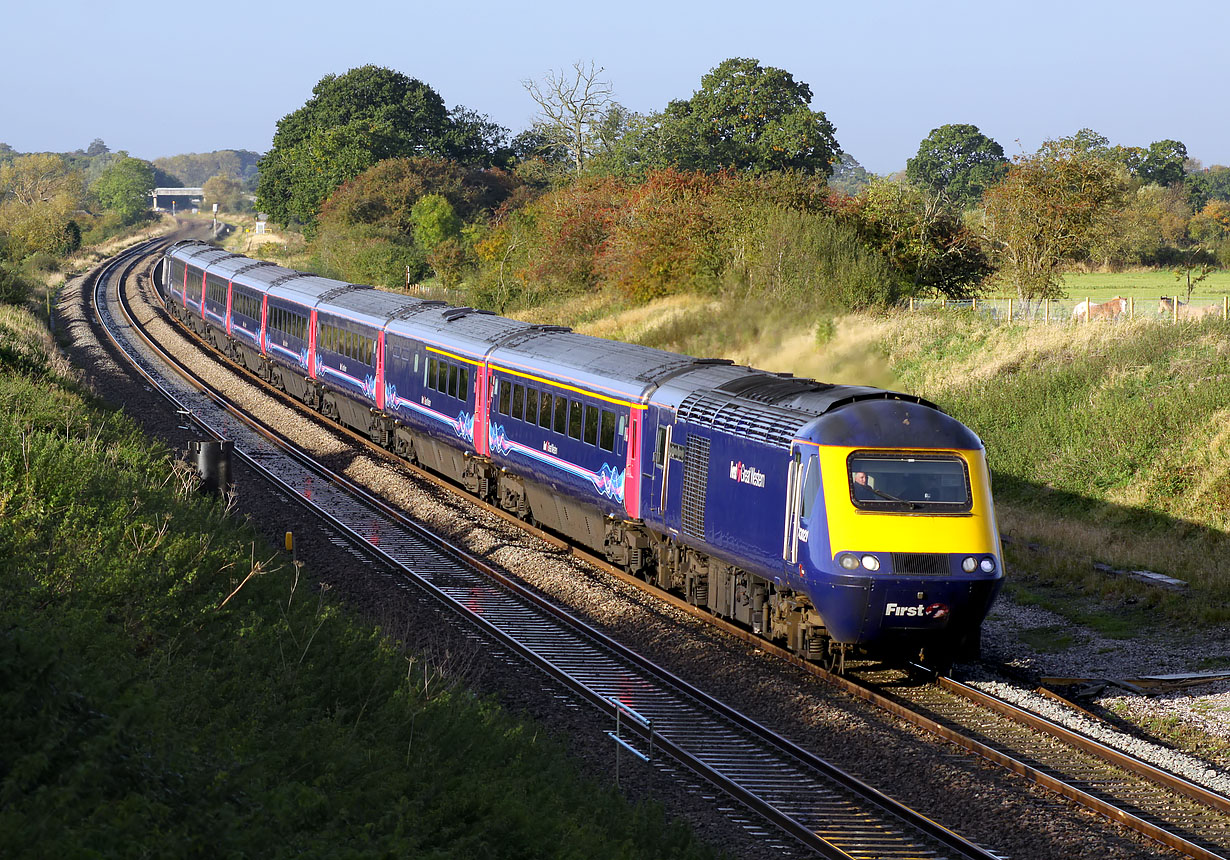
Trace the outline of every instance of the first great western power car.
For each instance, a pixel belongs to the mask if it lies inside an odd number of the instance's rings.
[[[294,271],[195,241],[168,248],[159,275],[167,309],[226,355],[289,394],[413,462],[453,479],[478,496],[603,554],[611,562],[784,645],[804,657],[838,669],[853,649],[946,664],[959,649],[976,647],[981,623],[1003,581],[1002,550],[993,511],[984,446],[973,432],[922,398],[873,388],[828,384],[579,334]]]

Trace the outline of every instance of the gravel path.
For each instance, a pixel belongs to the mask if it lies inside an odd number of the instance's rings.
[[[355,449],[320,424],[264,394],[184,340],[157,310],[140,311],[153,335],[188,358],[197,371],[227,393],[260,408],[268,421],[285,429],[300,446],[320,456],[446,536],[455,539],[664,666],[896,798],[1003,855],[1018,858],[1128,858],[1175,855],[1091,813],[1080,810],[1023,780],[886,717],[883,713],[755,650],[564,554],[491,515],[476,510],[448,492],[416,482],[405,469]],[[535,670],[502,655],[379,568],[332,544],[317,523],[237,465],[238,509],[276,544],[287,529],[296,531],[301,557],[312,559],[313,579],[329,584],[332,594],[436,662],[446,674],[551,728],[595,779],[609,780],[613,758],[603,733],[612,726],[588,707],[580,706]],[[125,407],[153,435],[182,450],[190,438],[164,403],[114,362],[86,325],[86,305],[77,280],[60,293],[61,330],[72,340],[67,351],[102,398]],[[765,846],[703,788],[662,768],[624,767],[623,791],[634,799],[650,797],[664,804],[670,814],[688,821],[712,844],[738,857],[786,856]]]

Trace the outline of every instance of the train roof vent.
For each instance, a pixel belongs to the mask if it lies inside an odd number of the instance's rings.
[[[255,261],[250,264],[242,267],[238,269],[233,273],[232,277],[261,267],[274,266],[277,264],[267,261]]]
[[[721,358],[696,358],[692,363],[696,365],[733,365],[733,360]]]
[[[394,310],[390,315],[390,319],[406,319],[416,314],[433,307],[443,306],[445,303],[439,300],[424,300]]]
[[[345,284],[328,290],[321,294],[318,299],[319,302],[325,302],[351,291],[353,289],[372,289],[369,287],[364,287],[360,285]]]
[[[267,285],[266,289],[278,286],[300,277],[306,277],[309,273],[294,271],[279,277],[273,280]]]
[[[494,315],[491,310],[477,309],[470,307],[460,307],[451,309],[442,313],[443,319],[447,322],[452,322],[472,314],[485,315]]]
[[[789,374],[764,374],[758,373],[730,380],[718,386],[718,390],[730,393],[737,396],[770,404],[779,404],[808,392],[819,392],[832,389],[836,386],[804,378],[796,378]]]
[[[740,400],[731,395],[712,391],[699,391],[691,394],[680,404],[677,414],[680,420],[705,426],[737,436],[787,448],[800,429],[810,418],[792,410]]]
[[[534,324],[529,327],[534,331],[541,332],[570,332],[574,331],[570,327],[558,325],[540,324]]]

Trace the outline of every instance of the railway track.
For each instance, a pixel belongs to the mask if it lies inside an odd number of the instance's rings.
[[[282,446],[276,433],[191,378],[173,358],[141,335],[119,289],[112,300],[107,289],[125,276],[141,255],[139,251],[100,272],[93,301],[99,321],[114,344],[152,385],[213,438],[231,440],[236,454],[292,498],[307,505],[364,552],[401,571],[429,595],[463,616],[488,636],[552,676],[579,697],[610,715],[628,733],[617,739],[631,754],[646,758],[666,754],[821,856],[835,858],[992,858],[997,856],[886,796],[641,657],[460,548],[427,531],[373,495],[291,447]]]
[[[838,680],[852,692],[948,740],[1188,856],[1202,860],[1222,860],[1230,855],[1230,799],[1114,748],[953,679],[943,677],[921,685],[906,669],[858,669],[852,678]]]
[[[1230,801],[1060,727],[945,678],[926,686],[907,680],[904,674],[869,673],[864,683],[831,675],[743,631],[668,595],[666,599],[679,609],[700,616],[761,649],[806,669],[907,721],[1032,780],[1188,856],[1208,859],[1230,857]],[[523,523],[499,509],[483,505],[490,512],[531,531],[605,571],[641,588],[647,588],[641,581]],[[357,443],[384,454],[361,437],[347,433]],[[598,707],[616,711],[609,698]],[[660,735],[655,742],[657,750],[664,747]],[[659,599],[663,593],[649,588]]]

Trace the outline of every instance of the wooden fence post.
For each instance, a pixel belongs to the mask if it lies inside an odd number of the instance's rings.
[[[1129,320],[1134,320],[1134,296],[1129,297]]]
[[[1044,300],[1045,304],[1045,321],[1048,325],[1050,322],[1050,300],[1051,299],[1047,298]]]
[[[1085,321],[1086,323],[1090,322],[1091,318],[1091,302],[1088,295],[1085,300],[1086,308],[1086,314]]]
[[[1009,297],[1008,302],[1007,315],[1008,323],[1011,324],[1013,317],[1013,299]]]
[[[910,295],[909,300],[909,309],[912,313],[914,310],[914,297]]]

